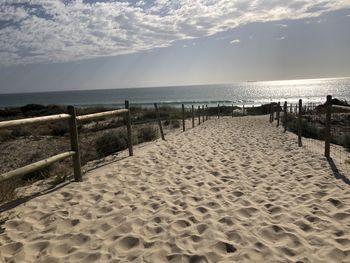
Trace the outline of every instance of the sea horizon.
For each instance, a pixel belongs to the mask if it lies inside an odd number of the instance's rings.
[[[274,101],[282,101],[286,100],[290,103],[296,103],[301,97],[305,102],[320,103],[324,103],[326,95],[331,95],[335,98],[343,100],[350,100],[350,77],[341,77],[337,78],[319,78],[284,80],[266,80],[260,81],[252,80],[229,83],[205,84],[193,84],[189,85],[130,87],[126,88],[102,89],[71,90],[53,91],[40,91],[17,93],[0,93],[0,107],[18,107],[30,104],[37,104],[50,105],[54,104],[63,105],[72,105],[80,107],[99,106],[112,107],[123,106],[125,100],[129,100],[131,105],[146,107],[158,103],[179,106],[183,104],[187,105],[191,104],[195,105],[204,104],[211,106],[219,104],[241,106],[239,105],[253,106],[257,106]]]

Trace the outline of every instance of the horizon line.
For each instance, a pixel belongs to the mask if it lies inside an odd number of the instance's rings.
[[[264,80],[256,80],[250,79],[252,80],[238,81],[222,83],[190,84],[177,85],[151,86],[133,86],[121,88],[114,88],[92,89],[70,89],[47,91],[39,91],[25,92],[21,92],[7,93],[9,92],[1,93],[0,91],[0,95],[8,95],[25,94],[48,93],[70,92],[83,91],[91,91],[102,90],[100,91],[109,90],[114,90],[119,89],[117,90],[132,89],[141,89],[158,88],[185,87],[187,86],[192,87],[196,86],[219,85],[229,85],[237,83],[247,83],[266,82],[291,81],[314,80],[323,80],[342,79],[346,79],[350,78],[350,76],[344,76],[340,77],[329,77],[307,78],[286,79]]]

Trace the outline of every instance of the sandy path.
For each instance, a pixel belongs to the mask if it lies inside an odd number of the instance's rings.
[[[350,186],[335,178],[326,159],[297,146],[294,135],[286,134],[270,125],[265,117],[228,118],[208,121],[196,128],[177,135],[169,135],[166,142],[159,141],[135,150],[135,156],[98,169],[87,174],[83,183],[73,183],[53,193],[32,200],[16,208],[17,217],[6,222],[6,231],[0,235],[0,261],[29,262],[254,262],[350,262]]]

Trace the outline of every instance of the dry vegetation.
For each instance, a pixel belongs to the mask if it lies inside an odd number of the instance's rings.
[[[28,126],[0,131],[0,174],[4,173],[68,150],[70,149],[70,142],[68,126],[67,122],[63,121]],[[92,122],[83,122],[78,125],[82,165],[94,160],[116,153],[127,148],[128,143],[127,140],[125,124],[123,116],[97,119]],[[50,185],[55,185],[64,181],[72,175],[71,161],[70,158],[62,161],[37,172],[25,176],[20,180],[4,182],[0,186],[0,204],[21,196],[16,190],[20,187],[28,185],[35,181],[49,178]],[[154,140],[159,137],[158,128],[155,124],[154,120],[156,116],[153,108],[139,108],[135,107],[131,109],[132,114],[133,132],[133,143],[134,145]],[[20,108],[9,108],[0,110],[0,120],[8,120],[64,113],[67,112],[63,106],[49,105],[50,106],[35,105],[28,105]],[[176,108],[168,107],[161,107],[161,116],[166,133],[172,130],[180,127],[181,110]],[[93,108],[81,108],[77,109],[77,114],[81,115],[110,110],[112,108],[95,107]]]

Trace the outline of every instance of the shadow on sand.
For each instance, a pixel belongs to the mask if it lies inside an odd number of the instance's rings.
[[[328,157],[327,160],[333,173],[334,177],[341,180],[345,183],[349,185],[350,185],[350,180],[340,172],[336,166],[335,162],[334,161],[331,157]]]
[[[64,182],[56,185],[49,186],[42,190],[38,192],[32,193],[27,195],[5,203],[0,205],[0,214],[3,212],[10,210],[24,203],[29,201],[34,198],[48,194],[58,190],[69,184],[74,182],[72,178],[69,180]],[[83,174],[86,176],[87,173],[96,169],[109,165],[127,158],[126,156],[119,156],[110,161],[105,161],[100,163],[96,163],[93,168],[88,168],[83,171]]]

